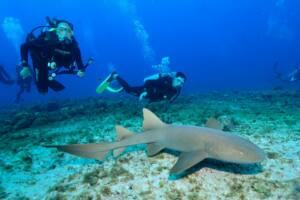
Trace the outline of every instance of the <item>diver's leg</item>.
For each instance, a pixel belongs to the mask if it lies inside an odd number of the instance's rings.
[[[130,86],[127,82],[118,75],[115,79],[117,80],[117,81],[123,88],[126,92],[132,95],[137,96],[139,97],[141,93],[145,92],[144,91],[144,87],[142,86],[138,86],[134,87]]]
[[[48,72],[47,61],[41,58],[38,52],[31,51],[31,55],[33,67],[34,72],[35,76],[35,82],[39,93],[44,94],[48,92]]]

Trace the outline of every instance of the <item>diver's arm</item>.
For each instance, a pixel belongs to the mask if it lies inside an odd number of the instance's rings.
[[[36,48],[39,46],[35,46],[35,43],[33,42],[26,42],[21,45],[20,53],[21,51],[21,61],[20,66],[23,68],[20,71],[19,75],[20,75],[22,79],[24,79],[32,75],[32,71],[29,66],[28,61],[28,55],[31,48]],[[38,45],[38,41],[36,44]]]
[[[76,65],[78,69],[77,74],[79,77],[83,77],[85,74],[85,68],[86,68],[84,64],[83,63],[80,49],[79,48],[77,45],[77,43],[75,49],[74,53]]]
[[[50,38],[50,39],[41,38],[38,38],[34,39],[26,39],[29,41],[27,41],[21,45],[20,51],[21,53],[21,65],[24,66],[28,66],[28,55],[30,50],[33,49],[37,49],[37,50],[41,49],[54,47],[57,43],[57,42]]]
[[[147,91],[144,91],[144,92],[140,94],[139,98],[139,102],[140,101],[144,100],[147,96],[148,95]]]
[[[85,71],[85,65],[83,63],[80,49],[77,47],[76,46],[75,53],[75,58],[76,64],[79,70],[83,72]]]
[[[149,80],[157,80],[163,78],[170,77],[172,77],[170,78],[175,77],[176,74],[173,72],[167,72],[165,73],[159,73],[149,76],[144,79],[144,83],[145,82]]]
[[[182,90],[178,89],[175,95],[174,95],[169,99],[169,103],[171,103],[176,100],[179,95],[181,91]]]
[[[156,80],[160,78],[160,74],[156,74],[149,76],[145,78],[144,77],[144,81],[145,83],[150,80]]]
[[[20,50],[21,54],[21,65],[24,66],[28,66],[28,57],[30,46],[29,47],[28,43],[23,43],[21,46]]]

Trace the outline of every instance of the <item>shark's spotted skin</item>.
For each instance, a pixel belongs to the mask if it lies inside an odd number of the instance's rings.
[[[181,173],[207,158],[211,158],[223,161],[244,164],[258,163],[265,159],[265,153],[257,146],[248,140],[241,137],[212,128],[191,126],[185,126],[169,125],[162,122],[157,116],[147,109],[143,109],[144,120],[143,125],[144,132],[134,134],[128,130],[120,126],[116,126],[116,130],[118,134],[118,141],[110,143],[84,144],[56,145],[51,145],[46,147],[54,147],[61,151],[63,151],[80,157],[93,158],[101,160],[105,159],[106,154],[111,150],[113,150],[113,154],[117,156],[121,154],[125,147],[143,143],[147,144],[148,150],[148,155],[151,156],[158,154],[162,150],[166,148],[181,152],[177,162],[173,167],[170,172],[171,175]]]

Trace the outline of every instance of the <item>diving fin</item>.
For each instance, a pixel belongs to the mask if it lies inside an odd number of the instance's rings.
[[[123,87],[121,87],[117,89],[111,88],[109,85],[106,89],[110,92],[114,93],[118,93],[122,91],[123,89]]]
[[[100,94],[105,90],[107,89],[107,88],[110,84],[111,74],[102,82],[101,83],[96,89],[96,91],[99,95]]]
[[[51,80],[53,81],[48,81],[48,87],[55,91],[56,92],[61,91],[65,89],[64,85],[63,85],[59,82],[55,80]]]
[[[111,87],[110,86],[111,81],[113,80],[113,75],[116,73],[114,73],[110,74],[96,89],[96,91],[99,95],[100,94],[105,90],[109,90],[107,91],[114,93],[118,93],[123,90],[123,87],[116,89],[115,89]]]

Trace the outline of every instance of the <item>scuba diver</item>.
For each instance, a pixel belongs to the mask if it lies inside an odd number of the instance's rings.
[[[30,71],[28,61],[28,53],[30,53],[33,67],[34,79],[39,93],[43,94],[47,93],[49,88],[57,92],[62,90],[66,87],[59,82],[55,80],[55,76],[59,74],[76,74],[80,77],[84,77],[87,66],[91,64],[93,60],[91,58],[84,66],[82,59],[80,50],[77,42],[73,34],[74,28],[70,22],[65,20],[51,19],[48,16],[46,19],[49,25],[50,26],[39,26],[33,29],[28,35],[25,43],[21,45],[21,66],[23,67],[20,73],[21,78],[25,79],[26,77],[30,76],[32,72]],[[34,36],[34,32],[39,29],[43,29],[38,37]],[[60,71],[63,66],[67,70]]]
[[[31,74],[24,78],[20,76],[20,73],[23,68],[22,66],[17,65],[16,69],[16,73],[18,78],[17,79],[17,85],[19,85],[19,90],[16,95],[15,103],[19,103],[22,99],[21,98],[22,95],[25,91],[29,93],[31,91],[32,75],[33,73],[30,68],[30,73]]]
[[[292,72],[285,76],[281,73],[278,70],[278,63],[275,63],[273,68],[276,74],[276,77],[280,80],[286,82],[295,82],[300,80],[300,67],[296,67]]]
[[[11,78],[2,65],[0,65],[0,82],[1,82],[7,85],[13,85],[15,81],[12,79]]]
[[[138,86],[132,87],[115,72],[113,72],[97,87],[96,92],[101,94],[105,90],[116,93],[122,92],[123,90],[129,94],[139,97],[140,101],[144,99],[148,100],[149,103],[154,102],[165,100],[172,102],[178,97],[185,82],[187,78],[182,72],[177,72],[161,73],[150,76],[144,79],[144,83],[142,86]],[[110,83],[115,80],[121,85],[121,88],[117,89],[110,87]]]

